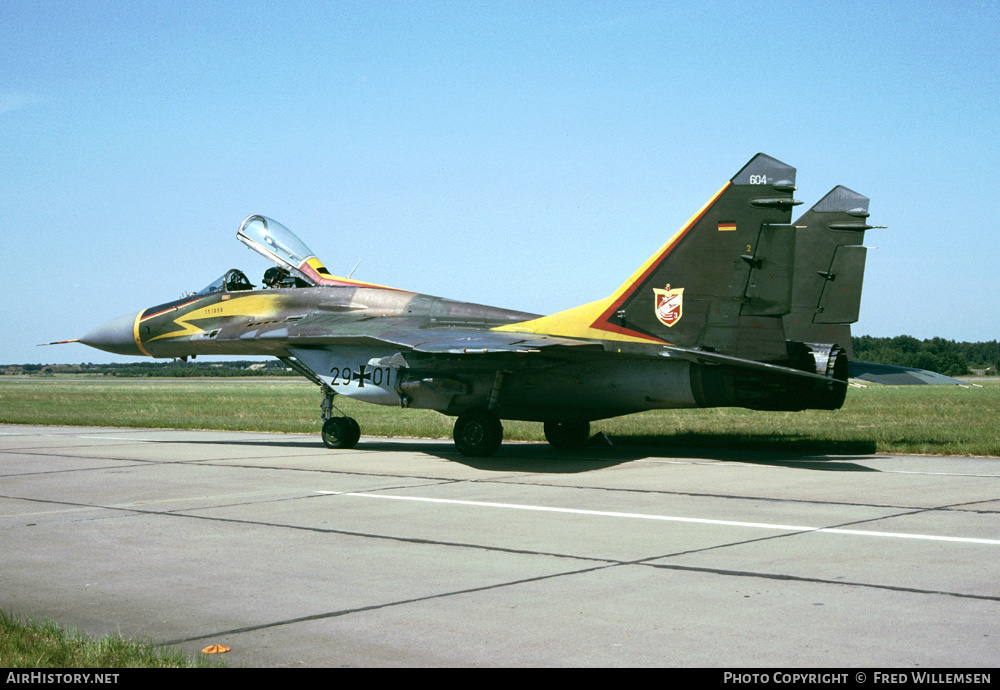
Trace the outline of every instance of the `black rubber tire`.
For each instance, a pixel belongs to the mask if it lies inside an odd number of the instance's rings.
[[[331,449],[350,449],[356,445],[360,437],[360,427],[354,419],[347,417],[333,417],[324,422],[321,434],[324,445]]]
[[[587,442],[590,436],[590,424],[586,421],[546,421],[544,425],[544,432],[546,439],[552,447],[559,449],[574,449],[583,447]]]
[[[462,413],[458,418],[455,424],[453,437],[459,452],[468,457],[490,457],[500,448],[503,438],[503,429],[500,420],[493,412],[480,408],[473,408]]]
[[[346,447],[351,448],[355,447],[360,439],[361,431],[359,423],[353,418],[345,417],[345,419],[349,427],[350,436],[346,440],[348,444]]]

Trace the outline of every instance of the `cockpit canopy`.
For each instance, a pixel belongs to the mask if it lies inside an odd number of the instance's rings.
[[[338,277],[330,274],[313,252],[289,229],[277,221],[260,215],[251,215],[242,222],[237,233],[238,240],[277,265],[264,273],[263,286],[267,288],[295,288],[321,286],[384,287],[379,285]],[[255,287],[242,272],[236,269],[232,269],[224,275],[195,294],[206,295],[217,292],[230,292],[251,290]]]
[[[309,248],[289,229],[277,221],[260,215],[251,215],[243,221],[237,233],[238,239],[252,249],[267,258],[292,275],[311,285],[324,285],[339,284]]]

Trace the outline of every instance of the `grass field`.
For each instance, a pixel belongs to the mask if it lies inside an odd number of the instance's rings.
[[[787,413],[757,412],[731,408],[647,412],[593,423],[592,431],[605,431],[617,445],[638,445],[671,448],[737,448],[829,453],[902,453],[1000,456],[1000,385],[988,383],[982,387],[922,386],[851,388],[842,410]],[[318,434],[320,425],[318,388],[306,381],[262,379],[103,379],[81,380],[38,377],[0,377],[0,423],[245,430]],[[336,400],[339,409],[358,420],[365,435],[402,437],[451,438],[453,419],[432,411],[409,410],[358,403],[341,397]],[[506,440],[544,440],[540,423],[504,422]]]
[[[150,643],[134,642],[116,634],[97,638],[85,635],[75,630],[65,630],[52,621],[25,620],[0,610],[0,667],[7,668],[108,669],[119,668],[201,668],[226,666],[222,660],[203,656],[191,657],[174,650],[159,650]]]

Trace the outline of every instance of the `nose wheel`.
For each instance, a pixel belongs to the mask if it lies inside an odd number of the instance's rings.
[[[323,442],[326,447],[332,449],[349,449],[354,447],[360,438],[360,427],[355,419],[346,417],[331,417],[324,422],[321,433]]]

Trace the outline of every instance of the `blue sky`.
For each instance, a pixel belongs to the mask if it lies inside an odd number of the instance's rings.
[[[872,231],[859,334],[979,341],[1000,339],[1000,279],[996,213],[1000,159],[1000,5],[996,2],[511,2],[82,2],[5,0],[0,6],[0,158],[3,168],[0,221],[6,272],[0,294],[0,363],[104,362],[124,359],[78,345],[38,348],[37,343],[76,337],[111,318],[178,297],[239,266],[257,283],[268,264],[236,241],[235,230],[248,213],[268,214],[294,230],[335,273],[346,274],[361,259],[355,278],[453,298],[547,314],[608,295],[759,150],[798,168],[798,197],[807,208],[838,183],[871,197]]]

